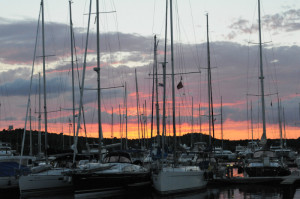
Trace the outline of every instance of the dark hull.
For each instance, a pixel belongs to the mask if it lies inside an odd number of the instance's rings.
[[[144,188],[151,186],[150,172],[145,172],[143,173],[104,173],[78,174],[73,174],[72,177],[73,184],[75,193],[78,194],[94,192],[102,192],[118,190],[129,191],[134,191],[141,190]]]
[[[291,174],[291,173],[287,168],[279,167],[246,167],[245,170],[249,177],[262,177],[279,176],[286,176]]]

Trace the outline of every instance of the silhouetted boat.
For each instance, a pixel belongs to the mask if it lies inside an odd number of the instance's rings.
[[[83,166],[69,172],[67,175],[71,177],[75,194],[84,194],[94,192],[112,192],[120,190],[126,191],[129,190],[140,191],[144,187],[149,187],[151,184],[151,178],[150,171],[139,165],[132,164],[130,156],[128,153],[120,151],[108,153],[102,163],[88,163]]]

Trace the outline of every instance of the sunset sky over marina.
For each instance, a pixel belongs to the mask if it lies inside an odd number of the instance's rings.
[[[209,17],[210,52],[212,72],[213,103],[215,118],[215,136],[221,139],[221,106],[223,114],[223,129],[224,139],[238,140],[243,139],[251,139],[251,113],[252,111],[253,135],[255,139],[260,138],[262,133],[262,123],[259,80],[259,62],[257,20],[257,1],[222,0],[173,0],[174,19],[174,29],[175,73],[200,72],[175,76],[175,85],[182,81],[184,87],[176,90],[176,112],[177,134],[185,134],[193,131],[208,134],[208,123],[206,27],[206,13]],[[100,9],[102,13],[100,20],[101,88],[118,87],[113,89],[102,89],[101,94],[103,131],[106,138],[111,138],[111,123],[113,117],[113,137],[125,136],[125,112],[124,101],[125,91],[124,86],[126,81],[128,96],[128,138],[138,138],[135,73],[136,68],[140,103],[139,112],[144,115],[146,127],[141,125],[140,134],[145,129],[146,137],[150,137],[151,122],[152,80],[154,39],[155,34],[158,39],[158,74],[162,73],[161,64],[164,54],[165,0],[100,0]],[[267,131],[267,138],[279,138],[278,111],[278,99],[281,100],[282,111],[280,115],[287,138],[298,138],[300,130],[300,79],[300,2],[296,0],[283,1],[279,0],[261,0],[261,12],[263,39],[263,59],[265,83]],[[40,0],[28,0],[24,1],[10,0],[1,3],[0,10],[0,129],[7,129],[10,124],[17,128],[24,128],[27,104],[40,5]],[[48,125],[48,131],[69,135],[72,116],[72,90],[70,54],[69,0],[45,0],[45,22],[46,64]],[[95,90],[87,90],[97,86],[97,77],[93,69],[96,65],[96,17],[92,14],[88,50],[84,97],[85,118],[88,136],[97,137],[98,133],[97,120],[97,95]],[[89,0],[73,0],[72,11],[77,61],[75,79],[75,100],[78,113],[79,99],[79,80],[81,80],[88,19]],[[42,50],[41,29],[39,29],[31,99],[32,129],[38,129],[38,89],[39,83],[38,74],[42,72]],[[172,133],[171,106],[171,79],[168,75],[166,82],[167,97],[166,110],[167,134]],[[170,32],[168,29],[167,74],[171,74],[170,47]],[[162,118],[163,87],[158,88],[160,119]],[[154,108],[154,136],[156,132],[155,106]],[[95,13],[95,0],[91,11]],[[192,107],[194,124],[192,131]],[[158,82],[163,83],[160,74]],[[79,135],[85,135],[82,128]]]

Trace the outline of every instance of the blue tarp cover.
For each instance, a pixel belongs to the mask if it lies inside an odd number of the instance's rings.
[[[30,169],[28,167],[21,165],[20,169],[19,167],[19,164],[15,162],[0,162],[0,177],[16,176],[22,174],[26,173],[30,173]]]

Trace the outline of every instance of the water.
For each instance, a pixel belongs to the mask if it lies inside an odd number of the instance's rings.
[[[248,199],[287,199],[300,198],[300,189],[295,189],[290,192],[285,190],[281,187],[277,186],[261,185],[236,185],[232,186],[221,186],[215,187],[209,186],[205,189],[200,191],[188,193],[180,194],[165,196],[161,196],[157,194],[151,190],[142,194],[129,194],[119,193],[115,195],[111,196],[104,196],[99,193],[94,193],[91,195],[62,195],[58,195],[29,197],[29,199],[71,199],[75,198],[92,199],[120,199],[125,198],[132,199],[136,198],[141,199],[187,199]],[[16,198],[20,198],[19,196],[7,195],[1,195],[0,198],[7,198],[11,199]]]
[[[143,193],[133,194],[127,194],[120,192],[113,195],[108,195],[104,196],[100,193],[94,193],[90,195],[81,195],[59,194],[43,196],[27,197],[30,199],[71,199],[75,198],[92,199],[119,199],[126,198],[133,199],[131,198],[146,199],[174,199],[230,199],[234,198],[235,199],[300,199],[300,186],[286,189],[277,185],[262,185],[252,184],[250,185],[228,185],[216,186],[210,185],[205,189],[196,192],[180,194],[165,196],[161,196],[156,193],[151,189]],[[14,192],[6,193],[0,193],[0,199],[4,199],[8,198],[11,199],[16,198],[20,199],[20,196],[18,194],[18,190]],[[242,174],[238,174],[236,169],[233,169],[233,176],[242,176]]]

